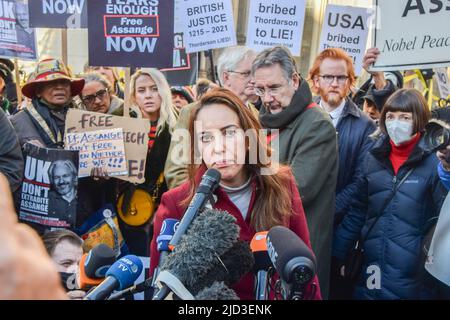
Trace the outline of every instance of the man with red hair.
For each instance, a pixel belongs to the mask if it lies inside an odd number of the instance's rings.
[[[318,55],[309,73],[310,79],[313,84],[313,91],[320,96],[318,103],[329,115],[338,134],[339,158],[339,168],[336,188],[335,229],[342,220],[349,207],[354,196],[357,192],[357,182],[361,175],[365,155],[372,145],[372,140],[368,137],[376,128],[375,123],[364,114],[348,97],[351,87],[355,81],[355,73],[352,59],[340,48],[331,48],[323,51]],[[339,291],[333,290],[333,281],[338,275],[333,275],[334,268],[332,267],[330,298],[344,298],[348,297],[342,284],[336,285]]]

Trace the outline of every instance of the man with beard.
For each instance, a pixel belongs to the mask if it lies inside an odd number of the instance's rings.
[[[365,155],[372,146],[373,142],[368,136],[376,130],[376,124],[364,114],[348,97],[351,87],[355,81],[355,73],[352,59],[342,49],[332,48],[323,51],[317,56],[309,73],[310,79],[313,84],[313,89],[319,96],[319,106],[328,113],[338,134],[339,158],[339,166],[336,190],[336,201],[334,225],[335,229],[343,219],[352,201],[358,192],[357,183],[361,176]],[[331,298],[349,298],[343,290],[344,284],[339,284],[334,289],[334,276],[332,273]],[[340,292],[333,290],[338,288]]]
[[[327,298],[330,267],[333,225],[338,158],[336,133],[328,115],[312,101],[312,96],[308,83],[297,73],[295,61],[287,48],[279,46],[263,50],[256,58],[252,67],[255,93],[261,97],[262,103],[259,116],[262,126],[271,130],[272,141],[279,141],[279,163],[290,165],[296,180],[307,220],[312,247],[317,259],[318,274],[322,297]],[[278,133],[271,129],[279,130],[278,140],[274,137]]]
[[[49,192],[48,218],[57,218],[58,220],[67,222],[73,227],[75,224],[77,198],[76,200],[77,192],[77,170],[71,160],[58,160],[53,162],[49,169],[49,174],[51,189]]]

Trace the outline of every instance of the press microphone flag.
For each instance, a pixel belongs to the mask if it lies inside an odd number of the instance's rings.
[[[79,289],[87,289],[91,287],[95,286],[101,283],[104,279],[107,271],[116,260],[115,253],[113,249],[108,246],[104,244],[99,244],[90,250],[89,253],[83,255],[79,263],[78,284]]]
[[[114,263],[107,271],[105,280],[93,290],[87,294],[84,300],[105,300],[115,290],[123,290],[133,285],[141,273],[143,268],[141,260],[136,255],[128,255],[123,257]]]
[[[254,267],[254,272],[256,275],[255,296],[256,300],[267,300],[269,294],[268,290],[269,286],[269,281],[268,270],[273,266],[268,253],[266,240],[268,231],[263,231],[255,234],[250,244],[251,249],[253,253],[255,262]]]
[[[281,279],[286,285],[285,299],[291,299],[295,300],[303,298],[303,291],[305,287],[313,278],[316,271],[316,260],[314,255],[310,248],[291,230],[282,226],[272,227],[267,236],[267,246],[269,255],[274,266]]]

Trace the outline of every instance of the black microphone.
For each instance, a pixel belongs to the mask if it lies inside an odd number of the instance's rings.
[[[212,209],[206,209],[200,212],[187,231],[181,241],[167,258],[156,281],[162,283],[161,289],[157,291],[153,297],[153,300],[163,300],[172,291],[181,298],[190,299],[194,298],[187,288],[191,287],[204,275],[209,271],[216,262],[218,256],[222,255],[230,249],[237,240],[239,236],[239,226],[235,223],[236,219],[226,212]]]
[[[273,265],[270,259],[267,249],[267,242],[266,240],[268,232],[264,231],[265,232],[259,232],[255,234],[250,244],[251,249],[254,255],[255,263],[253,270],[256,275],[255,292],[255,300],[268,300],[269,292],[269,278],[268,271]]]
[[[272,262],[283,283],[283,296],[285,300],[300,300],[304,298],[304,290],[306,286],[314,277],[316,270],[316,260],[314,255],[310,248],[292,231],[285,227],[278,226],[271,228],[267,236],[267,249]]]
[[[219,171],[215,169],[208,169],[203,176],[195,194],[184,214],[180,223],[178,227],[169,244],[169,247],[171,250],[180,242],[181,238],[186,232],[192,222],[199,212],[203,210],[207,202],[212,196],[213,193],[218,186],[221,178],[221,175]]]

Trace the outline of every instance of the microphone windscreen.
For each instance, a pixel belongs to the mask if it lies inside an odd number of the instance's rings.
[[[190,292],[194,294],[194,295],[203,289],[210,286],[215,282],[224,282],[227,286],[231,286],[239,282],[242,277],[251,271],[254,263],[253,255],[248,244],[244,241],[237,241],[231,249],[230,249],[220,257],[220,260],[217,258],[212,268],[203,276],[197,279],[194,285],[188,288]]]
[[[166,259],[161,269],[166,270],[177,276],[186,287],[192,287],[195,282],[212,268],[218,256],[222,255],[232,247],[239,237],[239,226],[235,223],[236,218],[226,212],[212,209],[206,209],[201,211],[191,224],[186,234],[182,236],[180,243],[176,246],[171,254]]]
[[[106,273],[109,268],[116,260],[114,251],[108,246],[104,244],[99,244],[90,250],[88,254],[84,263],[84,269],[87,277],[95,279],[104,278]]]
[[[198,293],[195,297],[196,300],[239,300],[238,296],[236,294],[233,290],[229,288],[222,282],[215,282],[209,287],[204,289]]]
[[[169,245],[170,241],[175,233],[180,221],[176,219],[169,218],[164,220],[158,237],[157,238],[157,249],[159,252],[164,251],[169,251]]]
[[[83,290],[86,290],[94,286],[96,286],[100,284],[104,279],[105,278],[91,278],[86,275],[85,266],[85,262],[88,255],[86,252],[82,257],[79,264],[79,271],[77,277],[77,279],[78,287]]]
[[[142,261],[138,257],[134,255],[128,255],[123,257],[117,261],[110,267],[106,273],[106,277],[110,276],[114,278],[118,281],[119,285],[118,290],[123,290],[129,287],[134,284],[134,283],[140,275],[142,271],[143,267]]]
[[[277,226],[272,228],[271,228],[267,236],[267,242],[268,252],[272,262],[281,278],[285,281],[289,282],[289,274],[284,273],[287,263],[296,257],[304,257],[312,261],[316,266],[316,260],[314,255],[310,248],[291,230],[282,226]]]

